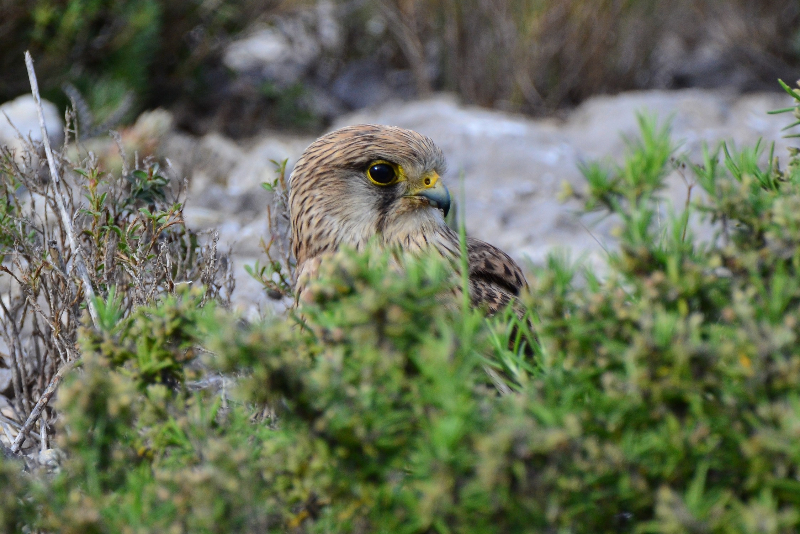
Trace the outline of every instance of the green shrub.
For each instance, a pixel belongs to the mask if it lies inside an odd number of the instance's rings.
[[[619,221],[620,248],[608,257],[608,272],[602,277],[557,255],[535,270],[525,302],[531,308],[536,337],[528,351],[509,351],[509,316],[487,320],[474,311],[442,302],[454,280],[442,261],[427,256],[405,264],[402,277],[388,257],[373,250],[341,253],[324,267],[309,303],[287,316],[247,326],[223,310],[202,306],[202,291],[181,290],[97,329],[82,330],[83,369],[70,375],[59,394],[58,443],[66,456],[54,474],[18,475],[6,460],[1,467],[5,527],[71,532],[795,532],[800,524],[800,281],[800,173],[796,151],[785,166],[760,149],[707,151],[699,166],[674,159],[668,129],[643,116],[641,140],[630,143],[628,157],[618,166],[586,165],[587,189],[580,193],[587,209],[604,211]],[[687,213],[662,213],[664,181],[674,165],[692,175]],[[718,230],[713,240],[702,242],[691,234],[691,213],[703,214]],[[102,307],[104,316],[115,317],[112,297]]]

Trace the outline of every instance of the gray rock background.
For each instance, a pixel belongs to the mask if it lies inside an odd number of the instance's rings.
[[[783,158],[790,140],[783,139],[781,129],[792,120],[789,115],[767,115],[768,111],[792,105],[787,95],[772,93],[733,94],[714,90],[692,90],[635,92],[592,98],[561,119],[538,119],[461,105],[452,95],[442,94],[418,101],[394,101],[340,116],[329,129],[360,123],[390,124],[412,129],[431,137],[443,150],[448,161],[448,171],[444,177],[466,219],[469,234],[495,244],[521,262],[542,263],[553,250],[564,249],[572,256],[602,266],[608,250],[614,247],[614,220],[580,215],[577,201],[559,201],[566,184],[577,191],[584,188],[579,163],[600,159],[610,164],[623,160],[626,139],[638,136],[637,113],[655,114],[661,122],[671,120],[673,137],[680,146],[679,152],[698,162],[703,144],[715,147],[723,140],[738,146],[753,145],[760,138],[777,144],[775,154]],[[273,306],[257,282],[248,276],[243,267],[265,259],[259,242],[268,232],[266,209],[272,199],[260,185],[275,178],[275,161],[288,159],[287,177],[301,153],[317,136],[299,136],[271,130],[251,139],[235,141],[216,132],[197,138],[172,130],[169,113],[159,110],[143,114],[131,128],[122,132],[123,142],[146,142],[157,137],[159,155],[169,161],[176,178],[186,179],[189,185],[185,217],[189,226],[199,230],[219,229],[221,249],[232,249],[237,286],[234,303],[249,315]],[[36,138],[39,126],[29,100],[23,97],[0,107],[19,130]],[[669,203],[681,207],[687,196],[687,181],[676,172],[669,176],[663,211],[666,215]],[[52,104],[44,106],[53,141],[58,142],[62,123]],[[7,118],[0,113],[0,142],[16,147],[16,132],[3,130]],[[114,143],[99,138],[85,142],[86,149],[100,153]],[[702,237],[710,238],[713,230],[699,220],[692,220],[691,229]],[[120,159],[112,154],[108,162]]]
[[[391,124],[413,129],[431,137],[443,150],[448,161],[448,171],[444,178],[456,198],[462,198],[468,233],[499,246],[521,262],[541,263],[554,249],[567,249],[573,258],[584,257],[595,264],[602,264],[606,248],[614,246],[612,221],[597,222],[578,215],[578,202],[558,200],[566,182],[579,191],[584,186],[578,164],[592,160],[621,161],[625,151],[625,138],[638,135],[637,112],[655,114],[661,121],[672,120],[673,137],[680,145],[679,153],[686,153],[697,162],[704,143],[714,147],[724,139],[738,146],[753,145],[759,138],[776,142],[776,155],[783,157],[789,144],[780,130],[792,120],[788,115],[767,115],[767,111],[789,106],[789,96],[772,93],[736,95],[718,91],[693,89],[680,91],[650,91],[592,98],[562,119],[537,119],[461,105],[451,95],[439,95],[421,101],[392,103],[342,116],[330,129],[357,123]],[[266,206],[270,199],[260,184],[275,177],[273,160],[289,159],[288,171],[312,139],[273,132],[238,144],[215,133],[196,140],[176,133],[167,141],[166,150],[177,171],[189,179],[190,189],[185,214],[189,225],[198,228],[219,227],[222,242],[233,247],[237,282],[237,304],[251,312],[267,300],[259,286],[244,273],[243,265],[254,263],[260,255],[259,239],[267,233]],[[666,197],[680,207],[686,198],[686,182],[676,173],[671,174]],[[694,220],[693,231],[708,235],[710,230]]]

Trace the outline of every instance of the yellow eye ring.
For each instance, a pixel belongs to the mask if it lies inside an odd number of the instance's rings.
[[[379,186],[386,186],[396,184],[401,178],[401,170],[398,165],[384,160],[376,160],[369,164],[366,173],[367,176],[372,183]]]

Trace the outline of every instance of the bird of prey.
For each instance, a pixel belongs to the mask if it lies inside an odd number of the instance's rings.
[[[361,250],[372,240],[387,248],[394,247],[413,253],[429,249],[437,251],[458,268],[460,255],[459,236],[444,221],[450,207],[450,195],[441,178],[446,164],[442,152],[429,138],[413,131],[397,127],[377,125],[358,125],[342,128],[320,137],[307,148],[296,164],[290,177],[289,205],[292,247],[297,263],[297,283],[295,292],[299,299],[306,283],[315,276],[321,261],[344,245]],[[470,298],[474,306],[485,307],[491,315],[515,300],[527,283],[519,266],[505,253],[492,245],[473,238],[467,238]]]

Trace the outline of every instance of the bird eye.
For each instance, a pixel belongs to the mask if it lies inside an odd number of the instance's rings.
[[[389,185],[395,182],[397,177],[397,172],[394,166],[387,163],[379,162],[371,165],[367,172],[368,176],[372,182],[378,185]]]

